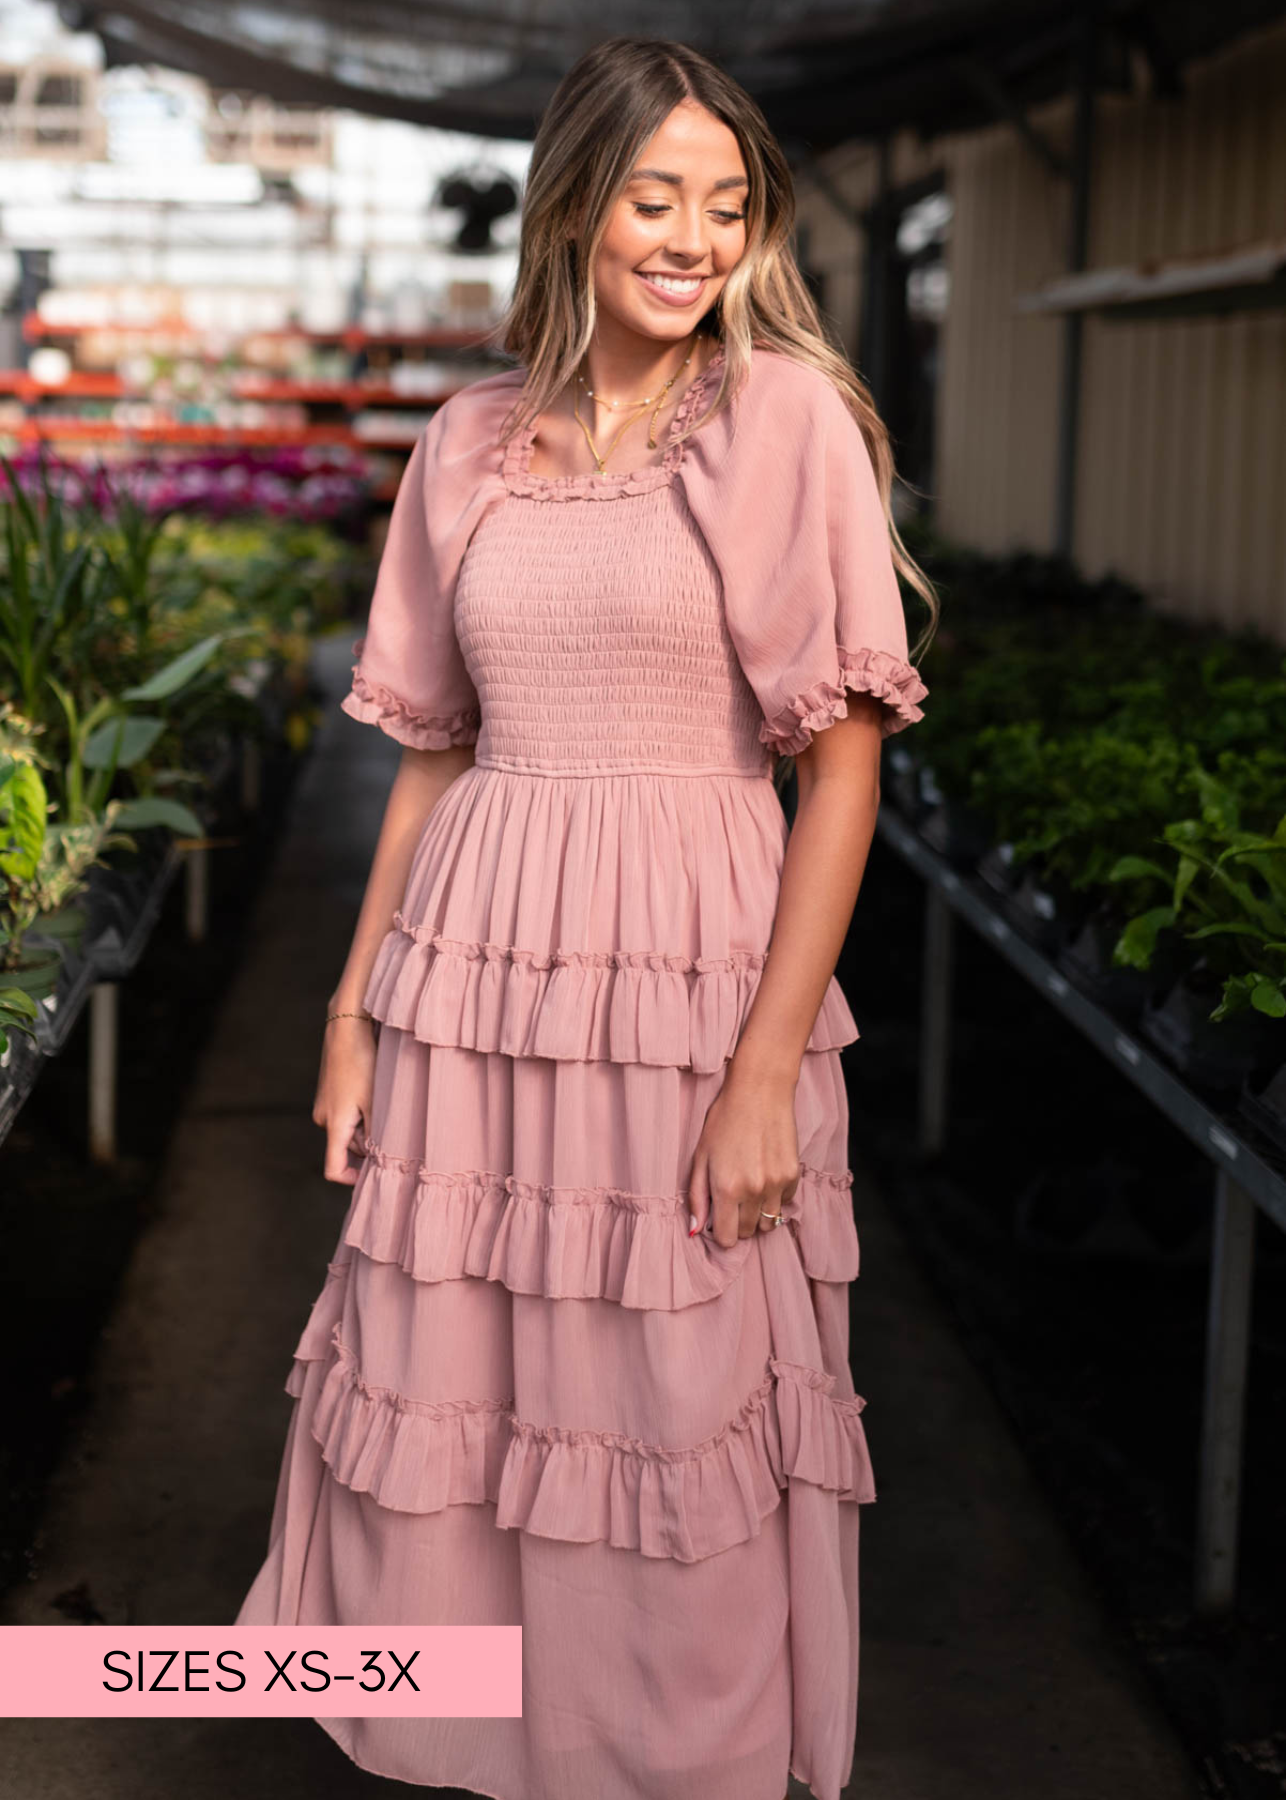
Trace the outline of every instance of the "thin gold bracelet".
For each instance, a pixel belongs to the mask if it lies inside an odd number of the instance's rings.
[[[364,1011],[359,1012],[345,1012],[327,1013],[325,1022],[328,1024],[336,1019],[350,1017],[364,1019],[368,1022],[373,1022],[373,1015]]]

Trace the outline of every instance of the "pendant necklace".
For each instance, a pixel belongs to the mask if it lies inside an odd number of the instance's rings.
[[[629,405],[633,410],[617,432],[604,453],[600,456],[589,428],[579,411],[579,395],[574,399],[574,415],[582,431],[600,473],[606,473],[606,463],[624,433],[639,415],[651,406],[653,410],[648,435],[648,448],[656,448],[656,429],[657,417],[671,388],[691,361],[696,339],[681,365],[664,384],[658,395],[634,402],[602,401],[613,411],[622,405]],[[584,381],[583,375],[577,371],[577,380],[591,400],[596,397]]]

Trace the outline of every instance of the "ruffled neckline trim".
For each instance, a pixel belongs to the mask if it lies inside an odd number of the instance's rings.
[[[509,492],[541,500],[610,499],[649,492],[672,481],[682,460],[684,445],[680,440],[712,382],[720,376],[725,359],[725,347],[720,343],[706,368],[688,384],[671,421],[661,460],[628,471],[547,476],[533,473],[530,465],[539,422],[533,421],[515,431],[503,449],[502,475]]]

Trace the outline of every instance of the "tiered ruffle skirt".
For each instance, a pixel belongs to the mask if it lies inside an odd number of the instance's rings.
[[[802,1176],[781,1228],[721,1248],[707,1232],[689,1238],[686,1190],[694,1149],[762,974],[787,830],[770,781],[736,776],[548,777],[474,766],[449,787],[425,826],[400,913],[380,952],[366,1000],[381,1025],[368,1145],[324,1282],[296,1348],[286,1390],[294,1399],[266,1557],[237,1623],[496,1624],[523,1626],[523,1718],[318,1720],[359,1765],[386,1776],[515,1800],[783,1800],[788,1768],[822,1800],[836,1800],[851,1770],[857,1706],[859,1504],[874,1498],[863,1423],[848,1364],[848,1285],[859,1272],[840,1050],[858,1031],[834,981],[820,1009],[795,1096]]]

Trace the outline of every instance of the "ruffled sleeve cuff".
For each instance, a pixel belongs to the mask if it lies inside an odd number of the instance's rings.
[[[759,739],[779,755],[796,755],[809,747],[815,733],[847,715],[847,691],[869,694],[882,701],[881,734],[885,738],[924,718],[919,702],[929,694],[913,665],[893,652],[869,648],[854,650],[839,646],[839,682],[823,679],[814,683],[760,725]]]
[[[480,733],[481,717],[479,705],[471,704],[452,712],[430,715],[415,711],[399,696],[386,687],[367,678],[358,661],[353,668],[351,691],[339,702],[341,710],[358,721],[374,725],[400,743],[415,749],[436,750],[475,743]],[[360,660],[364,641],[359,640],[353,650]]]

